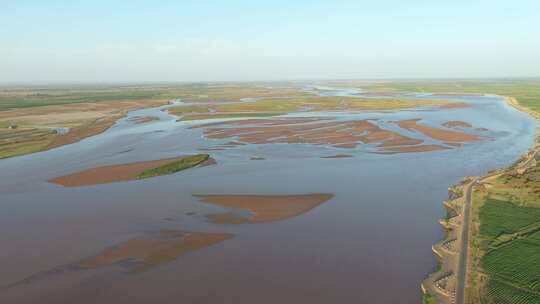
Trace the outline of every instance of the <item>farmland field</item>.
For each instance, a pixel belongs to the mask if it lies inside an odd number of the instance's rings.
[[[510,188],[506,185],[510,180],[515,183],[521,181],[518,177],[510,178],[504,175],[487,188],[478,189],[475,197],[480,206],[478,210],[479,228],[476,241],[477,249],[480,259],[480,276],[488,277],[479,296],[481,303],[514,303],[519,304],[540,303],[540,208],[522,205],[516,196],[504,192],[505,187],[514,192],[518,189],[521,197],[525,197],[529,194],[534,194],[539,185],[533,184],[516,186],[515,184]],[[505,196],[514,200],[504,200]]]

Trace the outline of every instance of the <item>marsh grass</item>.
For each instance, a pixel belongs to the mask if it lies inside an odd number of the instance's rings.
[[[171,174],[196,166],[209,159],[210,156],[207,154],[199,154],[195,155],[187,156],[158,167],[146,170],[137,175],[136,179],[143,179],[158,176]]]

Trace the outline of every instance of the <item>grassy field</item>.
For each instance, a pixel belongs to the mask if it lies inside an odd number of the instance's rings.
[[[286,113],[209,113],[207,114],[188,114],[183,116],[181,120],[184,121],[197,120],[208,119],[231,118],[235,118],[258,117],[271,117],[281,115]]]
[[[313,96],[313,94],[303,91],[299,88],[288,84],[277,85],[275,84],[253,83],[231,84],[218,84],[220,83],[208,84],[200,83],[171,88],[163,95],[172,98],[180,98],[185,101],[190,102],[226,101],[239,101],[244,98],[281,98],[290,97]]]
[[[40,151],[47,147],[48,145],[53,139],[55,135],[52,130],[44,129],[20,129],[12,130],[5,128],[0,128],[0,159],[19,155],[32,153]]]
[[[97,88],[93,89],[83,89],[53,88],[43,89],[35,88],[29,89],[19,88],[21,89],[0,90],[0,111],[9,109],[39,107],[54,105],[62,105],[80,103],[88,103],[114,101],[123,101],[149,99],[160,99],[161,92],[157,90],[143,90],[116,88],[104,89]]]
[[[69,86],[17,87],[0,87],[0,111],[9,109],[85,103],[138,100],[161,100],[180,99],[191,102],[226,101],[239,101],[243,98],[273,98],[313,96],[313,94],[303,91],[299,88],[288,84],[281,85],[258,83],[230,84],[208,83],[201,83],[197,84],[143,85],[122,86],[118,85],[88,86]]]
[[[158,176],[172,174],[177,172],[183,170],[196,166],[209,159],[210,156],[207,154],[198,154],[184,157],[178,160],[164,165],[159,167],[146,170],[141,173],[137,176],[137,179],[143,179]]]

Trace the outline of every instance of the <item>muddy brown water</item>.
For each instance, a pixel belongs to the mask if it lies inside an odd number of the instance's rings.
[[[447,187],[468,175],[480,174],[512,163],[533,143],[536,124],[530,117],[507,106],[500,98],[476,96],[448,96],[453,99],[470,103],[471,107],[437,110],[428,109],[353,113],[331,113],[337,119],[369,119],[378,125],[417,138],[423,135],[410,130],[402,130],[390,121],[421,118],[420,123],[437,127],[446,121],[457,120],[469,123],[475,128],[486,128],[490,139],[468,143],[450,150],[417,153],[377,154],[368,146],[346,149],[318,145],[296,144],[241,145],[210,152],[218,164],[151,179],[82,187],[67,188],[46,182],[52,178],[96,167],[197,153],[201,149],[228,143],[231,139],[209,140],[202,138],[203,128],[189,128],[197,122],[176,122],[176,118],[154,109],[135,111],[104,133],[75,144],[40,153],[0,161],[0,284],[0,303],[340,303],[420,303],[420,282],[436,266],[430,246],[443,236],[436,219],[445,215],[441,202],[447,198]],[[231,238],[185,254],[175,259],[136,273],[126,271],[126,265],[121,263],[94,269],[76,270],[69,265],[97,256],[105,250],[134,239],[145,238],[164,230],[172,230],[231,234]],[[329,201],[295,217],[273,222],[244,225],[211,223],[206,215],[231,211],[216,205],[203,203],[195,196],[209,194],[292,195],[326,192],[333,195]],[[137,125],[128,119],[137,116],[156,116],[161,120]],[[351,154],[349,158],[324,159],[320,157],[342,153]],[[328,116],[328,113],[311,113],[312,116]],[[250,157],[261,157],[263,161],[251,161]],[[436,144],[427,137],[424,144]]]

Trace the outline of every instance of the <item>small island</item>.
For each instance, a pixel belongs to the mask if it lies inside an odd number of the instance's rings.
[[[124,181],[136,180],[171,174],[197,166],[203,166],[216,162],[207,154],[197,154],[166,159],[139,162],[124,164],[100,167],[90,169],[59,177],[49,180],[49,182],[61,185],[65,187],[75,187],[110,183]]]

